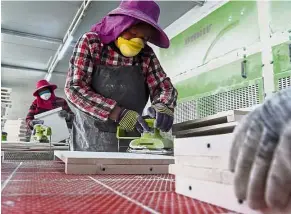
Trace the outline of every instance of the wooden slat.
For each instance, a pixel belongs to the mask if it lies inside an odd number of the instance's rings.
[[[186,130],[178,131],[172,134],[176,136],[176,138],[181,138],[197,136],[216,135],[221,134],[232,133],[235,127],[238,123],[236,122],[232,122],[228,123],[221,124],[215,125],[213,125],[205,127],[197,128]]]
[[[168,165],[108,165],[76,164],[66,164],[65,173],[68,174],[168,174]]]
[[[191,166],[187,166],[180,164],[171,164],[169,168],[169,173],[174,175],[179,176],[187,177],[199,180],[214,182],[225,184],[232,184],[233,182],[233,173],[227,170],[216,169],[210,168],[206,168]]]
[[[229,155],[213,156],[200,155],[192,156],[181,156],[175,155],[175,164],[178,164],[187,166],[202,167],[216,169],[223,169],[227,170],[228,168]]]
[[[233,122],[241,120],[249,111],[243,110],[230,110],[232,111],[221,112],[214,115],[209,116],[204,118],[198,119],[193,120],[180,123],[176,124],[173,125],[173,132],[174,134],[179,131],[183,130],[187,130],[191,129],[204,127],[221,124]]]

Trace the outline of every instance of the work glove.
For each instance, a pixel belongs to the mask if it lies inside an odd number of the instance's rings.
[[[126,109],[122,109],[120,113],[116,122],[118,122],[121,128],[127,131],[134,131],[134,129],[141,133],[146,132],[150,132],[150,129],[145,121],[141,115],[135,111]]]
[[[58,112],[58,115],[62,118],[63,118],[67,119],[69,116],[68,112],[66,110],[62,110]]]
[[[43,120],[33,119],[35,120],[31,120],[29,123],[30,127],[34,127],[34,125],[41,124],[41,125],[45,123],[44,122]]]
[[[156,119],[155,123],[155,127],[159,129],[164,132],[168,132],[172,127],[174,119],[174,115],[173,111],[163,104],[159,103],[155,104],[148,108],[148,113],[151,117]]]
[[[234,138],[231,150],[229,167],[232,172],[235,172],[234,183],[235,194],[239,201],[247,200],[249,205],[253,209],[277,208],[281,209],[285,207],[290,198],[291,190],[290,182],[291,178],[291,136],[291,88],[279,92],[265,102],[245,117],[235,129],[234,134]]]

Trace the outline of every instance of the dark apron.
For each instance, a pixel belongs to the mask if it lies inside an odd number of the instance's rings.
[[[140,66],[109,66],[97,65],[93,74],[91,88],[97,93],[105,97],[117,101],[118,105],[142,114],[144,107],[145,107],[149,97],[149,92]],[[77,108],[71,105],[70,104],[72,110],[75,114],[71,138],[71,149],[75,151],[85,151],[108,152],[118,152],[118,141],[116,137],[117,124],[110,120],[104,122],[100,120],[96,119],[81,111]]]

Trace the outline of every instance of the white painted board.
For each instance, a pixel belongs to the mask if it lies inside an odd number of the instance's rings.
[[[124,165],[151,165],[155,164],[160,165],[165,165],[174,164],[174,157],[161,155],[140,154],[130,153],[126,153],[104,152],[93,152],[71,151],[55,151],[54,154],[56,156],[60,159],[69,164],[73,163],[76,164],[101,164]]]
[[[216,169],[208,168],[195,167],[191,166],[186,166],[179,164],[171,164],[169,168],[169,173],[174,175],[179,176],[187,177],[199,180],[206,181],[221,183],[226,184],[233,184],[233,173],[227,170]]]
[[[201,201],[219,206],[233,211],[245,214],[291,214],[291,204],[286,211],[282,212],[275,210],[270,210],[265,212],[255,211],[249,208],[246,202],[239,204],[235,196],[234,191],[232,185],[228,185],[211,182],[196,180],[191,178],[180,176],[176,176],[176,181],[175,186],[177,194],[181,194]]]
[[[69,132],[65,119],[60,117],[58,114],[62,109],[61,106],[60,108],[54,109],[50,111],[45,112],[34,116],[35,118],[36,119],[43,120],[45,125],[52,128],[52,142],[59,142],[68,138],[69,138]]]
[[[233,133],[228,134],[215,135],[207,136],[194,137],[184,138],[175,138],[174,141],[174,155],[177,156],[225,156],[229,155],[230,150],[232,143],[233,137]]]

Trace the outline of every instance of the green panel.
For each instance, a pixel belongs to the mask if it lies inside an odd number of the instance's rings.
[[[273,52],[274,70],[274,74],[277,74],[285,72],[289,70],[291,70],[291,62],[289,46],[288,44],[281,44],[274,47],[273,48],[272,52]],[[291,12],[290,13],[291,15]]]
[[[179,73],[187,71],[204,64],[211,60],[224,55],[239,48],[246,47],[259,41],[259,31],[257,19],[257,12],[256,1],[232,1],[225,4],[198,22],[194,24],[184,31],[171,39],[171,45],[169,49],[160,49],[160,60],[167,73],[172,76],[175,76]]]
[[[261,54],[257,53],[246,58],[247,62],[246,61],[246,66],[247,78],[242,78],[241,73],[241,60],[229,64],[221,67],[201,74],[180,82],[175,85],[179,93],[179,100],[191,99],[191,97],[196,97],[203,94],[215,91],[219,92],[225,90],[226,87],[228,87],[240,84],[243,82],[248,82],[262,77]]]
[[[291,30],[291,1],[270,1],[270,9],[271,19],[270,28],[273,33],[276,32],[280,32],[284,31]]]

